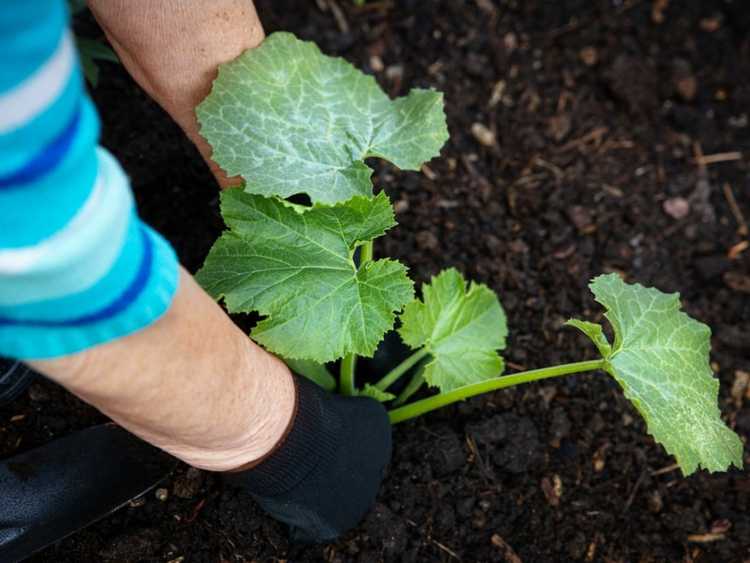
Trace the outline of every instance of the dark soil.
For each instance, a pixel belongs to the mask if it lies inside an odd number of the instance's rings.
[[[602,314],[587,290],[588,279],[601,272],[620,271],[630,280],[681,293],[688,313],[713,327],[713,364],[722,383],[720,405],[727,421],[745,438],[750,437],[750,396],[734,384],[750,366],[750,250],[737,245],[748,238],[730,198],[750,220],[750,7],[741,0],[644,1],[608,0],[470,0],[369,2],[363,8],[338,0],[343,18],[334,17],[332,0],[304,3],[265,0],[257,5],[267,30],[287,29],[373,73],[391,95],[402,95],[416,85],[445,91],[451,141],[422,174],[403,173],[378,163],[376,180],[394,198],[400,224],[377,249],[406,261],[419,281],[451,265],[498,291],[508,314],[512,334],[506,360],[514,370],[582,359],[593,354],[590,344],[560,324],[571,315],[595,320]],[[682,478],[669,456],[644,432],[644,424],[613,381],[601,374],[565,378],[494,393],[395,427],[394,459],[376,506],[363,524],[334,545],[290,547],[282,529],[236,491],[224,488],[213,476],[180,469],[167,485],[169,498],[162,502],[149,493],[144,504],[127,508],[32,558],[37,562],[401,561],[610,562],[738,562],[750,560],[750,476],[740,471]],[[104,121],[104,143],[120,158],[132,179],[142,215],[172,242],[186,267],[196,270],[221,228],[214,183],[194,150],[168,118],[130,80],[123,69],[107,65],[95,95]],[[0,411],[0,453],[9,454],[94,423],[100,416],[51,384],[40,383],[21,401]],[[700,166],[700,156],[736,152],[728,161]],[[495,133],[492,141],[474,123]]]

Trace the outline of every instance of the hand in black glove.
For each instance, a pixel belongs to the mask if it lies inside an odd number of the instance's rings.
[[[357,524],[373,504],[391,454],[391,427],[384,407],[371,398],[334,396],[306,379],[295,376],[297,395],[296,412],[288,434],[271,454],[251,469],[226,475],[229,481],[246,489],[273,518],[290,525],[291,541],[311,543],[333,540]]]

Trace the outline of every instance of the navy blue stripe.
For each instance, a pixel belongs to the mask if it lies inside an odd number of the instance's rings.
[[[140,230],[142,241],[143,254],[139,269],[134,279],[121,295],[108,305],[92,313],[70,319],[60,320],[30,320],[9,318],[0,316],[0,325],[44,327],[78,327],[104,320],[110,318],[126,309],[141,293],[149,281],[153,267],[154,257],[153,243],[142,224]]]
[[[46,174],[60,163],[66,155],[72,145],[82,120],[82,104],[78,104],[77,108],[63,131],[46,146],[30,161],[21,168],[6,176],[0,176],[0,189],[4,189],[28,184],[35,181]]]

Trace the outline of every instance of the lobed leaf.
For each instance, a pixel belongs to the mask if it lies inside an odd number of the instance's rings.
[[[403,169],[418,170],[423,163],[438,155],[448,136],[441,93],[430,90],[414,90],[406,97],[391,101],[371,76],[366,75],[342,59],[324,56],[314,43],[301,41],[289,33],[279,32],[271,35],[258,47],[221,66],[211,93],[196,109],[202,134],[213,148],[212,158],[231,176],[240,175],[246,180],[246,192],[272,196],[286,197],[300,193],[307,193],[313,202],[337,203],[359,195],[372,196],[371,170],[364,162],[365,158],[375,156],[388,160]]]
[[[268,316],[251,331],[253,338],[273,352],[290,359],[306,359],[322,362],[331,361],[350,353],[371,357],[386,331],[392,328],[396,312],[413,298],[413,285],[401,263],[386,259],[370,262],[357,269],[352,257],[354,248],[359,244],[380,236],[395,223],[390,202],[383,193],[374,198],[357,197],[348,202],[330,206],[319,205],[304,211],[281,200],[248,194],[234,188],[222,193],[222,213],[229,228],[216,242],[196,278],[214,298],[223,298],[230,312],[257,312]]]
[[[621,384],[625,395],[643,416],[650,432],[676,459],[686,476],[701,467],[713,471],[726,470],[732,464],[741,468],[743,463],[743,444],[737,435],[722,421],[717,403],[719,382],[713,375],[709,362],[710,328],[680,311],[679,294],[668,294],[637,284],[626,284],[615,273],[596,277],[589,286],[597,299],[608,311],[604,314],[615,330],[615,343],[609,352],[602,342],[605,338],[599,325],[577,321],[569,322],[589,335],[599,348],[606,362],[606,370]]]
[[[426,346],[433,359],[424,366],[424,379],[431,385],[437,387],[443,392],[500,375],[504,367],[503,360],[496,351],[504,348],[507,334],[507,326],[505,314],[494,292],[484,285],[471,283],[467,289],[465,280],[457,270],[451,268],[442,272],[422,287],[422,300],[414,300],[406,306],[401,316],[402,325],[399,332],[404,342],[413,349]]]

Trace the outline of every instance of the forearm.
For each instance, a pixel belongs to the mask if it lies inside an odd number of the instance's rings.
[[[194,109],[209,92],[219,65],[235,58],[244,51],[258,45],[266,37],[251,0],[89,0],[89,6],[127,69],[144,90],[168,112],[196,145],[223,186],[237,184],[239,179],[228,179],[210,159],[210,149],[199,133]]]
[[[168,312],[152,325],[138,332],[80,353],[51,360],[35,361],[30,364],[106,414],[132,432],[194,466],[212,470],[231,470],[262,457],[282,438],[294,410],[294,386],[290,373],[283,363],[257,346],[233,324],[219,307],[183,269],[178,291]]]
[[[283,364],[254,345],[177,264],[175,253],[163,238],[143,224],[137,214],[126,175],[109,153],[97,147],[98,117],[84,90],[63,0],[47,0],[31,3],[16,0],[0,11],[0,62],[4,72],[0,77],[0,355],[24,359],[143,438],[200,467],[221,470],[247,464],[269,450],[283,434],[294,407],[294,389],[289,372]],[[178,81],[174,100],[195,104],[190,95],[201,95],[187,83]],[[166,83],[154,75],[149,78],[155,93],[182,73],[186,81],[190,72],[173,70]],[[135,13],[148,17],[147,5]]]

